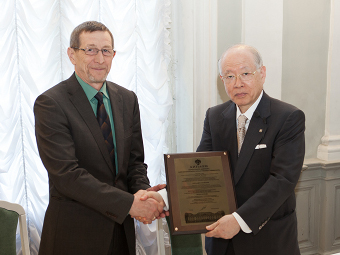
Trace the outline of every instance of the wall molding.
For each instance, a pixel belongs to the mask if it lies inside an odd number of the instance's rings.
[[[318,147],[317,156],[319,159],[326,160],[335,160],[340,159],[340,135],[336,135],[328,136],[330,135],[326,135],[322,137],[321,142],[321,143]]]
[[[340,167],[340,161],[325,161],[318,159],[309,159],[304,161],[304,168],[301,174],[299,181],[295,190],[297,199],[298,234],[300,249],[302,255],[326,255],[340,252]]]
[[[297,199],[299,202],[297,205],[297,212],[299,232],[298,233],[299,245],[300,249],[313,249],[316,245],[317,237],[316,233],[319,226],[316,224],[316,217],[319,213],[318,207],[313,207],[313,204],[319,194],[319,185],[315,182],[311,181],[309,185],[305,185],[302,187],[296,187],[296,193]],[[308,210],[304,209],[308,208]]]

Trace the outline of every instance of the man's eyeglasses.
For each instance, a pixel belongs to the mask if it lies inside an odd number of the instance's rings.
[[[74,49],[83,50],[87,56],[88,55],[93,56],[98,54],[99,51],[101,51],[104,56],[108,56],[109,57],[113,56],[114,57],[116,53],[116,51],[112,49],[102,49],[100,50],[96,48],[90,48],[88,47],[84,49],[76,47],[71,47]]]
[[[242,81],[250,81],[258,70],[257,70],[252,73],[247,72],[243,73],[240,74],[235,76],[235,75],[220,76],[223,81],[227,84],[232,84],[236,82],[236,78],[239,78],[241,82]]]

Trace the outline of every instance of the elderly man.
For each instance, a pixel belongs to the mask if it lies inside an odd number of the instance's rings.
[[[162,198],[156,193],[153,197],[143,201],[139,198],[150,188],[145,166],[138,102],[134,93],[106,80],[115,54],[113,36],[106,26],[98,22],[85,22],[76,27],[72,33],[69,47],[67,51],[70,60],[76,69],[71,77],[45,92],[37,98],[34,106],[36,137],[40,156],[49,176],[50,200],[45,216],[39,253],[43,255],[82,255],[135,254],[135,237],[133,217],[139,216],[150,222],[162,214],[164,204]],[[159,185],[152,189],[158,191]]]
[[[206,235],[206,250],[209,255],[289,255],[300,255],[297,237],[296,201],[294,189],[298,181],[304,159],[305,145],[304,137],[305,123],[305,117],[302,111],[293,106],[270,97],[263,91],[263,86],[266,76],[266,68],[262,63],[261,56],[255,48],[245,45],[235,45],[223,53],[219,62],[220,77],[224,83],[226,91],[231,100],[207,110],[201,142],[196,151],[229,151],[231,167],[233,174],[238,209],[233,213],[225,216],[207,227],[209,231]]]

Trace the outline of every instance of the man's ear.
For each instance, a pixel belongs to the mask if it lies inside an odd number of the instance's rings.
[[[262,66],[261,69],[260,73],[261,72],[263,83],[265,81],[266,75],[266,67],[264,66]]]
[[[75,51],[74,49],[69,47],[67,50],[67,53],[70,60],[73,65],[77,64],[76,63],[75,58]]]

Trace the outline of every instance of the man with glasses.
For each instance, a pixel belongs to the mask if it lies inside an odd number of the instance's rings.
[[[98,22],[81,23],[72,33],[69,47],[67,51],[70,60],[75,68],[74,75],[45,92],[37,98],[34,106],[36,137],[40,156],[49,176],[50,198],[44,221],[39,254],[48,255],[77,255],[135,254],[135,234],[133,217],[144,218],[144,222],[151,222],[156,218],[164,215],[163,210],[164,202],[158,193],[146,200],[140,200],[146,189],[157,191],[162,185],[150,188],[146,172],[147,167],[144,163],[144,154],[137,97],[134,93],[106,80],[115,54],[113,36],[106,26]]]
[[[305,125],[305,117],[302,111],[293,106],[270,97],[263,91],[263,86],[266,76],[266,68],[263,64],[261,56],[256,49],[250,46],[241,44],[233,46],[223,53],[219,61],[220,77],[224,83],[226,91],[231,100],[207,110],[201,142],[196,151],[229,151],[230,161],[234,182],[238,209],[230,215],[226,215],[207,227],[206,242],[206,250],[208,255],[288,255],[300,255],[297,238],[297,222],[295,210],[296,204],[294,189],[298,181],[304,159],[305,145],[304,135]]]

